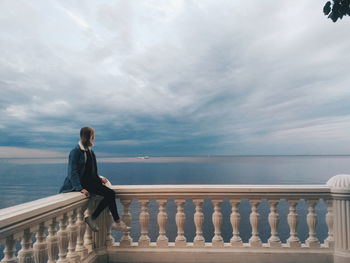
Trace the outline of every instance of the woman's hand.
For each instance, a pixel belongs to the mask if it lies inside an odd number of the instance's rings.
[[[107,180],[109,179],[100,177],[101,180],[103,184],[105,184],[109,181]]]
[[[89,192],[85,189],[81,189],[83,190],[79,191],[87,197],[89,196]]]

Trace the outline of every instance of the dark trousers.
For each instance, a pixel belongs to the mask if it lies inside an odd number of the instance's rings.
[[[108,206],[111,213],[115,221],[119,220],[119,217],[116,204],[115,197],[115,192],[111,189],[101,184],[97,184],[95,185],[90,185],[85,187],[89,192],[95,194],[100,195],[104,197],[100,202],[95,210],[92,215],[93,219],[97,218],[104,209]]]

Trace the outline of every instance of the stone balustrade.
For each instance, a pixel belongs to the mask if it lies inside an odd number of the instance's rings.
[[[86,229],[83,219],[85,213],[88,213],[88,200],[79,193],[68,193],[53,196],[11,207],[0,210],[0,242],[4,245],[2,262],[81,262],[81,259],[87,258],[88,252],[88,245],[93,243],[92,237]],[[20,241],[20,247],[17,245]]]
[[[131,231],[125,231],[118,240],[111,229],[112,219],[107,209],[96,219],[101,231],[94,233],[84,225],[83,217],[91,213],[99,198],[89,200],[79,193],[68,193],[56,195],[20,205],[0,210],[0,240],[3,247],[3,257],[0,263],[17,262],[177,262],[314,262],[340,263],[350,262],[350,175],[339,175],[330,179],[326,185],[145,185],[111,186],[117,193],[122,205],[119,209],[125,222],[133,227]],[[288,211],[284,219],[289,230],[289,236],[282,242],[279,232],[279,226],[282,219],[278,208],[283,199],[288,206]],[[203,205],[208,199],[211,203],[212,209],[210,222],[213,226],[210,241],[203,225],[208,212],[203,209]],[[327,237],[320,241],[317,236],[317,225],[320,219],[324,219],[327,229]],[[307,237],[304,241],[299,238],[297,229],[300,222],[305,222],[308,232]],[[230,239],[225,241],[222,228],[224,219],[229,221],[231,229]],[[250,212],[248,218],[243,218],[239,208],[244,201],[248,199]],[[301,202],[307,203],[307,213],[303,221],[298,214],[297,205]],[[168,224],[170,220],[175,221],[176,235],[174,240],[169,241]],[[249,240],[244,241],[242,237],[242,219],[250,226]],[[318,218],[316,208],[319,201],[327,205],[324,218]],[[194,228],[195,235],[190,241],[185,229],[190,220]],[[266,199],[269,209],[266,215],[260,214],[259,207]],[[259,232],[261,228],[270,230],[268,239],[264,243]],[[169,216],[167,207],[170,202],[174,204],[176,210],[173,218]],[[230,213],[225,217],[222,208],[225,203],[230,205]],[[157,227],[157,237],[151,241],[150,230],[154,231]],[[192,213],[186,212],[185,206],[190,203],[193,207]],[[157,209],[150,209],[150,204],[155,201]]]

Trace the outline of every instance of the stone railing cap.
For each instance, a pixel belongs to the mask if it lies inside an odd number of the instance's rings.
[[[348,174],[339,174],[335,176],[334,176],[327,181],[326,185],[330,187],[332,192],[349,192],[350,194],[350,175]]]

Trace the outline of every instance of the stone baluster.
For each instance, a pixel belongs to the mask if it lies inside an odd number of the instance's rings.
[[[78,230],[78,226],[76,223],[76,208],[68,213],[68,221],[69,223],[67,228],[68,232],[68,250],[67,257],[70,263],[76,263],[80,262],[80,257],[78,253],[76,251],[77,238]]]
[[[30,228],[28,228],[23,231],[21,239],[21,248],[18,252],[18,262],[21,263],[34,263],[34,254],[32,246],[32,237],[33,233],[32,233]]]
[[[290,236],[287,240],[288,247],[295,248],[301,247],[301,244],[299,239],[297,235],[298,215],[296,211],[296,207],[298,203],[298,201],[296,200],[290,200],[288,201],[289,205],[289,213],[287,219],[290,230]]]
[[[87,226],[85,222],[84,221],[85,226],[84,241],[84,245],[87,249],[88,250],[88,254],[93,251],[94,247],[93,242],[93,234],[91,229]],[[89,200],[88,206],[84,213],[84,219],[92,214],[92,213],[94,206],[95,201],[93,200]]]
[[[250,200],[251,205],[252,205],[251,209],[251,213],[249,218],[252,229],[252,235],[250,239],[249,238],[249,243],[251,247],[261,247],[262,245],[261,239],[260,239],[259,235],[258,228],[260,221],[260,215],[258,212],[258,205],[260,204],[260,200]]]
[[[324,242],[326,246],[330,248],[334,248],[334,242],[333,227],[334,223],[333,206],[333,200],[328,200],[326,201],[327,207],[326,222],[328,229],[328,236]]]
[[[196,229],[196,235],[194,239],[194,246],[197,247],[204,247],[205,245],[205,240],[203,236],[203,229],[202,229],[204,221],[204,215],[202,210],[202,206],[204,201],[203,199],[193,199],[193,202],[195,205],[194,221]]]
[[[128,227],[129,225],[130,227],[132,216],[131,218],[130,207],[129,209],[132,200],[130,199],[122,199],[121,202],[123,205],[123,214],[122,219]],[[130,235],[130,230],[126,230],[125,232],[124,230],[124,234],[121,239],[120,244],[121,247],[130,247],[132,243],[132,239]]]
[[[223,247],[224,243],[221,234],[222,217],[221,208],[220,206],[222,202],[222,200],[214,199],[213,198],[212,203],[214,207],[214,212],[212,215],[212,220],[214,227],[214,236],[212,239],[212,245],[215,247]]]
[[[79,256],[81,260],[85,259],[86,258],[88,254],[88,250],[87,249],[84,245],[84,236],[86,228],[86,225],[84,221],[84,210],[87,209],[83,206],[77,208],[76,221],[75,223],[77,228],[77,235],[76,248],[75,250],[76,252]]]
[[[45,231],[45,223],[43,222],[39,224],[39,227],[37,232],[35,236],[36,237],[36,241],[33,246],[34,255],[34,259],[36,263],[46,263],[48,259],[48,253],[46,240]]]
[[[5,242],[5,246],[3,251],[4,257],[0,262],[3,263],[17,263],[18,261],[16,255],[15,256],[16,250],[15,246],[16,240],[13,235],[10,235],[6,237]]]
[[[320,243],[317,238],[316,235],[317,216],[315,212],[315,206],[317,203],[317,201],[315,200],[308,200],[307,202],[309,206],[308,210],[307,219],[307,223],[309,230],[309,235],[305,243],[307,246],[312,248],[319,247],[320,245]]]
[[[99,229],[99,231],[93,233],[93,253],[96,253],[98,262],[108,262],[107,246],[106,244],[107,234],[109,227],[107,224],[108,219],[110,216],[110,212],[108,208],[105,208],[98,217],[97,217],[95,222]],[[98,204],[99,203],[103,196],[99,196],[95,198]]]
[[[140,229],[141,235],[138,241],[139,246],[142,247],[148,247],[150,244],[150,237],[148,236],[149,218],[148,208],[149,200],[147,199],[140,199],[139,202],[141,206],[141,212],[139,216]]]
[[[58,223],[57,224],[56,218],[53,218],[50,223],[48,229],[48,235],[46,239],[47,243],[48,253],[48,263],[55,263],[58,256],[58,247],[59,237],[58,237],[56,228]]]
[[[279,202],[278,200],[271,200],[268,202],[270,206],[270,212],[268,217],[268,221],[271,229],[271,236],[268,240],[270,247],[281,247],[281,243],[278,233],[279,215],[277,211],[277,206]]]
[[[57,233],[57,234],[59,238],[58,246],[59,248],[59,252],[58,256],[59,256],[57,263],[67,263],[70,261],[67,259],[68,243],[68,239],[67,220],[67,215],[66,213],[64,214],[58,218],[59,222],[59,230]]]
[[[114,221],[114,220],[110,211],[106,217],[106,246],[107,248],[112,247],[115,243],[114,237],[112,235],[112,224]]]
[[[157,202],[159,205],[159,212],[157,216],[157,222],[159,226],[159,235],[157,239],[157,246],[160,247],[167,247],[168,245],[168,239],[166,235],[166,231],[167,215],[165,207],[167,203],[167,200],[165,199],[161,199],[157,200]]]
[[[184,211],[184,205],[186,201],[183,199],[176,199],[175,202],[177,206],[177,211],[175,219],[177,227],[177,236],[175,240],[175,246],[178,247],[186,247],[186,238],[184,234],[184,229],[186,217]]]
[[[232,227],[233,231],[232,233],[233,235],[230,241],[231,245],[235,247],[238,247],[243,246],[243,243],[241,238],[240,235],[239,227],[241,218],[240,214],[238,211],[238,206],[240,203],[240,199],[231,199],[230,202],[232,209],[231,215],[230,216],[230,220]]]

